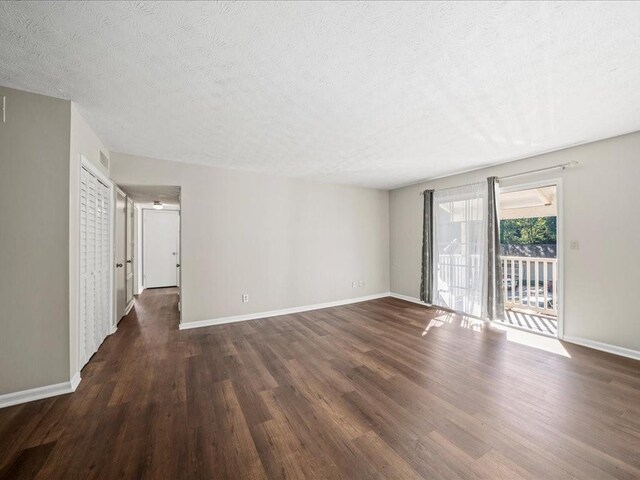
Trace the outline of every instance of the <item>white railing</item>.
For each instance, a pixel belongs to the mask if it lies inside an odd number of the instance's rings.
[[[557,285],[558,271],[556,258],[518,257],[502,256],[504,298],[506,308],[522,308],[557,317]]]

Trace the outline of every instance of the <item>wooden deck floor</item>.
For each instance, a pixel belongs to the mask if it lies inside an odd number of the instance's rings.
[[[557,337],[558,333],[558,323],[557,318],[545,315],[514,309],[507,309],[505,312],[504,324],[536,333],[540,333],[548,336]]]
[[[623,479],[640,478],[640,363],[565,343],[569,358],[507,341],[505,333],[460,317],[390,298],[299,314],[179,332],[176,291],[148,290],[82,372],[83,379],[76,393],[0,410],[0,478],[77,479],[204,479],[299,478],[364,479],[435,478]]]

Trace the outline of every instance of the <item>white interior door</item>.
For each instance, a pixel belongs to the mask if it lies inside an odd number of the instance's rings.
[[[83,166],[81,170],[80,183],[80,215],[79,266],[80,274],[79,283],[78,352],[79,368],[83,367],[95,352],[111,330],[111,301],[112,297],[111,276],[111,248],[112,244],[111,229],[112,216],[111,205],[112,186]]]
[[[145,288],[178,286],[177,270],[176,266],[179,262],[179,248],[178,244],[179,232],[179,212],[168,210],[144,210],[143,215],[143,271]]]
[[[126,263],[126,197],[121,191],[117,190],[116,195],[115,222],[115,235],[116,239],[115,244],[116,248],[115,253],[115,260],[116,266],[115,270],[116,280],[116,312],[118,321],[125,315],[126,305],[126,271],[124,267]]]

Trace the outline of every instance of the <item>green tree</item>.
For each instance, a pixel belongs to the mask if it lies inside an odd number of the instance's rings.
[[[536,217],[534,218],[523,218],[504,220],[500,222],[501,229],[500,234],[502,244],[515,244],[524,245],[556,243],[556,233],[557,217]]]

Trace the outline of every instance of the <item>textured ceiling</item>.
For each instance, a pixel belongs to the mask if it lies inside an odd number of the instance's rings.
[[[442,3],[268,2],[201,3],[97,2],[76,3],[4,2],[0,4],[0,84],[74,100],[85,117],[110,150],[174,160],[359,185],[386,188],[630,132],[640,130],[640,2],[501,3],[459,2]]]

